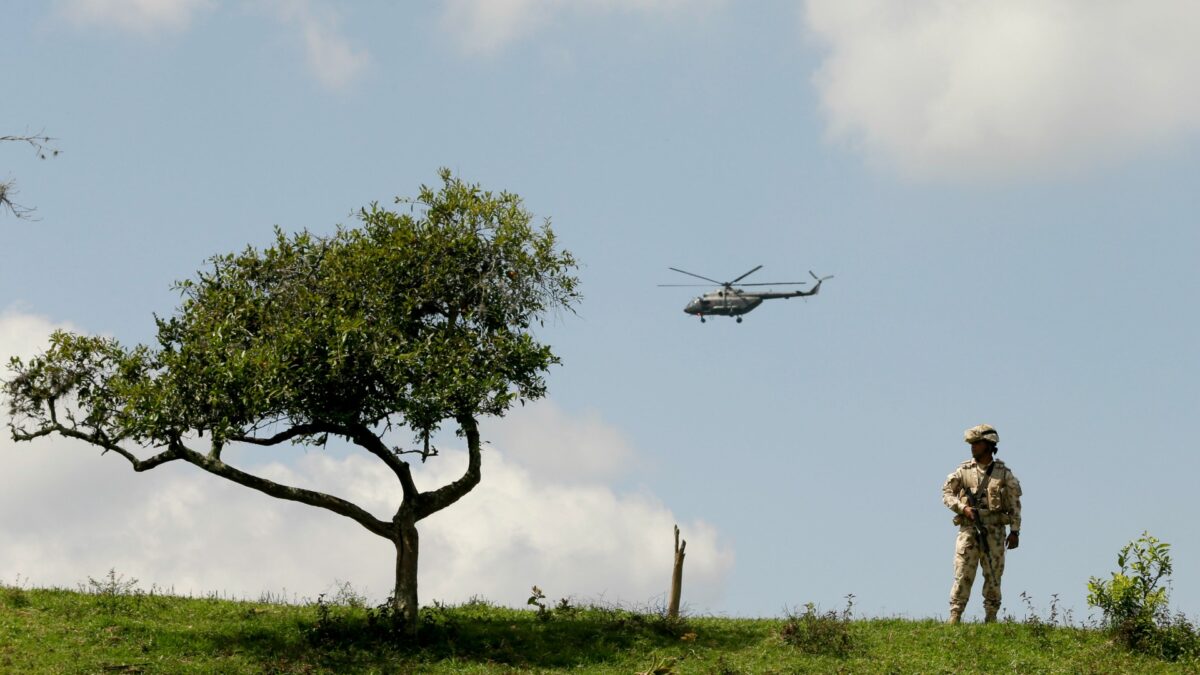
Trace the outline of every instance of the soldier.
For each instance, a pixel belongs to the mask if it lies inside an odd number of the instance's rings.
[[[995,459],[999,438],[997,431],[989,425],[984,424],[965,430],[964,439],[971,447],[972,459],[964,462],[948,476],[943,486],[943,503],[956,514],[953,523],[959,526],[955,550],[955,572],[950,598],[950,615],[948,623],[960,623],[976,574],[977,566],[982,566],[984,574],[983,594],[986,622],[995,622],[1001,603],[1001,578],[1004,570],[1005,550],[1018,548],[1021,519],[1021,487],[1015,475],[1002,461]],[[1005,537],[1005,525],[1011,529]]]

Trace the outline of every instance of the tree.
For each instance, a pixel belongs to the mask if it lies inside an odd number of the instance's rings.
[[[57,156],[60,151],[52,147],[54,139],[40,133],[35,134],[0,136],[0,142],[7,142],[24,143],[30,145],[40,159]],[[15,181],[11,180],[0,181],[0,211],[6,210],[19,219],[33,219],[34,208],[24,206],[12,201],[12,196],[16,194]]]
[[[442,170],[440,190],[423,186],[416,200],[398,199],[410,213],[394,212],[374,204],[358,213],[361,226],[321,238],[306,232],[288,236],[277,229],[273,246],[213,257],[196,278],[177,283],[183,303],[171,318],[156,318],[158,345],[126,348],[113,339],[57,331],[45,353],[27,361],[13,358],[3,390],[9,402],[11,436],[21,442],[52,434],[77,439],[126,459],[138,473],[178,460],[270,496],[323,508],[346,517],[394,544],[396,552],[394,608],[410,633],[416,632],[418,521],[458,501],[481,479],[479,417],[503,415],[514,403],[544,396],[546,370],[560,360],[529,331],[551,311],[571,308],[578,298],[574,257],[558,248],[548,222],[537,228],[517,195],[484,191]],[[221,457],[234,443],[264,446],[285,443],[323,445],[331,436],[345,439],[384,462],[401,486],[403,496],[392,518],[382,519],[337,496],[280,484],[235,468]],[[423,462],[437,454],[428,436],[449,420],[468,448],[468,467],[457,480],[432,490],[418,490],[406,455],[415,453]],[[389,446],[386,440],[399,427],[415,437],[418,449]]]

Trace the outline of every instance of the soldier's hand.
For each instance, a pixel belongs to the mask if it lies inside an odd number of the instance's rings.
[[[1019,537],[1017,533],[1013,532],[1008,534],[1006,541],[1006,545],[1008,549],[1014,549],[1018,548],[1019,544]]]
[[[963,509],[963,515],[967,517],[967,518],[971,520],[975,520],[975,511],[969,506],[965,506]]]

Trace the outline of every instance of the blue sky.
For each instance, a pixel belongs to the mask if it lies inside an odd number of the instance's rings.
[[[40,221],[1,220],[0,352],[31,353],[53,325],[142,343],[177,300],[170,282],[190,276],[208,256],[268,241],[273,227],[329,233],[362,205],[413,193],[443,165],[489,188],[517,191],[581,261],[584,298],[576,315],[553,316],[541,334],[562,356],[546,402],[482,426],[492,444],[479,490],[423,526],[422,601],[482,596],[520,604],[534,583],[549,593],[645,604],[666,590],[674,521],[690,541],[684,600],[700,612],[767,616],[808,601],[836,607],[849,592],[867,615],[933,616],[946,611],[954,530],[940,501],[940,482],[967,454],[961,430],[985,421],[1001,430],[1001,454],[1026,486],[1024,537],[1005,574],[1006,611],[1024,613],[1016,595],[1026,590],[1043,609],[1053,593],[1083,617],[1087,578],[1113,570],[1117,549],[1146,529],[1175,547],[1174,605],[1194,614],[1200,606],[1200,537],[1187,481],[1200,467],[1190,436],[1200,409],[1197,153],[1200,12],[1189,3],[985,2],[731,2],[719,0],[452,0],[404,5],[308,1],[74,0],[12,8],[0,35],[7,82],[0,135],[45,130],[62,155],[40,162],[24,146],[0,145],[0,179],[13,179]],[[113,567],[159,586],[250,595],[282,589],[311,598],[337,579],[387,594],[388,546],[338,519],[248,494],[178,466],[138,476],[115,460],[63,441],[33,446],[0,445],[0,553],[0,580],[72,585]],[[768,302],[739,324],[717,318],[703,325],[680,311],[690,295],[669,265],[724,280],[761,264],[760,281],[806,279],[808,270],[836,275],[814,299]],[[244,453],[245,467],[353,496],[386,512],[391,488],[362,457],[340,450]],[[452,452],[426,477],[432,483],[458,472]]]

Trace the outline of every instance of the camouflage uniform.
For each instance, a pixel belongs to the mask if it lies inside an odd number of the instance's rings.
[[[984,570],[983,601],[987,619],[994,620],[1001,604],[1001,579],[1004,569],[1005,556],[1006,524],[1015,532],[1019,532],[1021,524],[1021,485],[1013,473],[1001,460],[993,459],[993,468],[985,493],[981,495],[977,515],[987,528],[990,553],[985,560],[981,560],[982,554],[972,523],[962,512],[967,503],[966,491],[975,492],[983,481],[986,469],[972,459],[962,463],[948,476],[943,486],[943,503],[955,513],[954,524],[959,526],[955,550],[955,574],[950,596],[950,611],[953,622],[960,617],[967,603],[978,566]],[[968,442],[980,439],[998,441],[998,434],[990,427],[982,425],[966,432]]]

